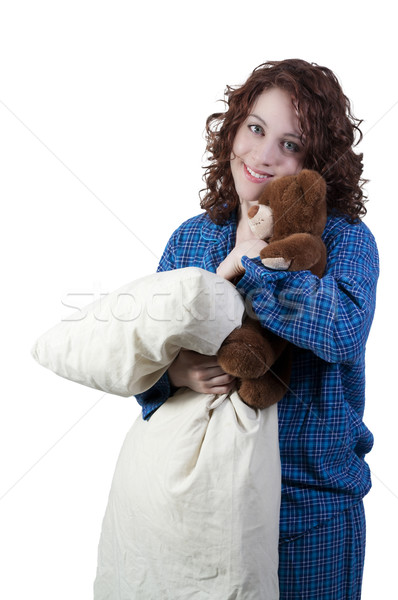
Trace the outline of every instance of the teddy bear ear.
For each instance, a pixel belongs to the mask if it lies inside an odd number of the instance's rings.
[[[305,201],[311,204],[314,202],[318,202],[326,196],[326,183],[324,179],[320,174],[313,170],[303,169],[298,175],[297,180],[299,185],[303,192]]]

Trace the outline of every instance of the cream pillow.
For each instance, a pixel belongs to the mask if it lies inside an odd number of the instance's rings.
[[[197,268],[189,267],[150,275],[132,282],[88,306],[55,326],[40,337],[32,349],[33,356],[40,364],[67,379],[120,396],[128,396],[140,393],[151,387],[163,375],[182,347],[207,355],[214,355],[230,332],[241,324],[244,311],[244,303],[239,293],[231,283],[210,272]]]
[[[94,600],[149,600],[275,600],[279,599],[278,563],[279,517],[281,489],[281,474],[279,453],[277,403],[264,410],[254,410],[242,402],[236,392],[221,396],[199,394],[186,388],[180,390],[164,404],[145,422],[140,415],[127,435],[118,459],[103,523],[98,552],[97,574],[94,586]]]

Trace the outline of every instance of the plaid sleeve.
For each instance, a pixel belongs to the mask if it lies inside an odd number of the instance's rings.
[[[355,361],[363,352],[373,318],[375,306],[376,283],[378,276],[378,255],[374,238],[366,226],[362,224],[354,225],[341,220],[328,234],[325,239],[328,253],[328,261],[325,275],[320,279],[308,271],[291,272],[287,271],[273,271],[264,267],[259,259],[249,259],[243,256],[242,263],[247,271],[237,286],[250,301],[253,310],[265,327],[299,347],[313,351],[320,358],[331,363],[349,363]]]
[[[171,384],[167,372],[153,385],[153,386],[144,392],[135,396],[138,403],[142,408],[142,416],[144,420],[149,419],[152,414],[171,396]]]
[[[157,272],[161,272],[165,271],[174,270],[176,267],[175,252],[175,248],[177,235],[177,231],[175,231],[167,243],[158,265]]]

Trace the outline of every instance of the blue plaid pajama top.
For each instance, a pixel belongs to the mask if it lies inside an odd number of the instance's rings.
[[[291,272],[271,270],[263,266],[260,260],[242,257],[245,273],[237,285],[241,293],[250,299],[255,312],[265,327],[294,344],[294,359],[290,390],[278,404],[280,447],[282,470],[282,495],[280,525],[281,542],[291,540],[355,504],[364,497],[371,487],[370,470],[364,458],[373,446],[373,436],[363,422],[365,395],[365,347],[375,309],[376,284],[378,276],[378,253],[374,238],[365,223],[351,224],[341,217],[329,217],[323,236],[328,251],[328,261],[324,276],[320,279],[308,271]],[[203,213],[183,223],[170,238],[158,267],[159,271],[195,266],[214,272],[219,264],[234,247],[237,223],[234,215],[225,225],[216,225]],[[146,419],[170,396],[170,384],[166,373],[152,389],[136,396]]]

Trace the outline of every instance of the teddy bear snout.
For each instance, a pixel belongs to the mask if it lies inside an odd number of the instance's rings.
[[[267,205],[258,205],[250,208],[248,212],[249,221],[249,225],[253,233],[260,239],[266,240],[272,237],[273,229],[273,216],[272,209]]]

